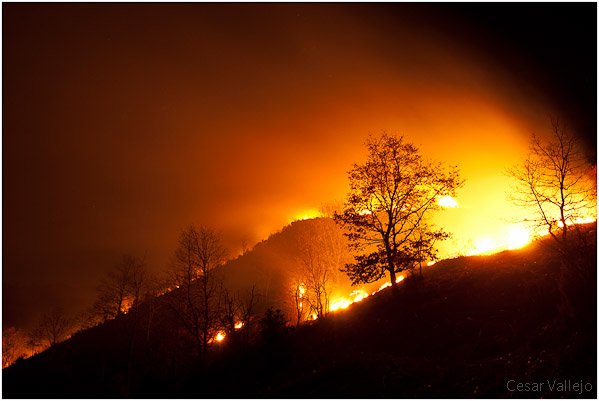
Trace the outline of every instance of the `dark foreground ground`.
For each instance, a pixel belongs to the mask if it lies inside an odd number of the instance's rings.
[[[399,296],[394,296],[389,289],[312,324],[307,324],[267,343],[234,350],[223,347],[208,369],[189,369],[152,358],[152,350],[143,353],[134,376],[125,383],[121,359],[111,356],[119,346],[117,341],[110,338],[108,329],[94,329],[3,371],[3,398],[119,397],[170,398],[252,398],[263,397],[286,398],[505,398],[526,398],[597,397],[596,346],[596,249],[580,257],[587,267],[584,275],[567,275],[556,257],[538,244],[522,250],[508,251],[489,256],[468,257],[445,261],[425,270],[424,279],[412,278],[401,284]]]

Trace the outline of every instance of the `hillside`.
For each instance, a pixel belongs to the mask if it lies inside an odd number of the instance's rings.
[[[574,282],[576,316],[566,316],[562,310],[563,281],[558,260],[537,243],[524,249],[443,261],[425,270],[423,279],[410,278],[401,283],[399,296],[395,296],[387,289],[348,308],[262,343],[258,337],[252,347],[240,348],[234,341],[221,343],[208,368],[200,371],[185,359],[186,348],[168,348],[178,334],[165,308],[161,311],[151,338],[135,353],[133,381],[126,386],[127,360],[123,352],[126,322],[113,321],[74,336],[59,346],[3,370],[3,397],[8,398],[116,397],[211,398],[260,397],[293,398],[363,398],[528,397],[596,397],[596,280]],[[519,383],[545,383],[539,391],[509,391],[508,387]],[[596,278],[596,254],[581,255]],[[593,389],[578,391],[573,383],[591,384]]]

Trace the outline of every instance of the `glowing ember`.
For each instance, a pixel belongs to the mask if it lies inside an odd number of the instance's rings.
[[[237,323],[236,323],[234,327],[235,329],[239,329],[243,327],[243,322],[239,322]]]
[[[451,196],[447,195],[437,200],[437,204],[445,208],[459,208],[459,206],[457,202]]]
[[[218,342],[222,342],[225,338],[225,333],[223,332],[218,332],[215,338],[216,341]]]
[[[428,261],[427,266],[431,266],[435,264],[437,262],[432,261],[430,262],[429,263]]]

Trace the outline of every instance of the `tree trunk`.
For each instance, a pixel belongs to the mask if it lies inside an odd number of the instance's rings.
[[[391,269],[389,269],[391,284],[392,292],[395,296],[396,295],[399,293],[398,287],[396,281],[396,274],[394,270],[394,266],[391,262],[389,268]]]

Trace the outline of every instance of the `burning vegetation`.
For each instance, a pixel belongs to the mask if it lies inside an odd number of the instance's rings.
[[[344,321],[344,316],[358,316],[379,306],[389,313],[391,303],[400,310],[401,321],[426,332],[452,332],[441,316],[421,308],[420,303],[440,305],[452,296],[456,303],[464,301],[454,292],[440,299],[450,271],[468,281],[471,262],[462,258],[440,260],[437,244],[451,235],[431,223],[434,212],[458,207],[455,191],[464,184],[456,168],[445,169],[443,165],[425,160],[414,146],[397,137],[384,134],[379,138],[368,138],[368,162],[353,167],[349,174],[351,187],[346,203],[329,212],[334,218],[320,217],[296,221],[236,259],[229,259],[215,231],[206,227],[191,225],[181,232],[166,277],[151,277],[147,270],[144,259],[125,255],[98,287],[98,298],[90,310],[89,320],[77,322],[57,310],[45,315],[31,340],[13,328],[6,330],[3,337],[3,368],[35,353],[35,347],[69,350],[74,347],[93,359],[99,356],[86,348],[90,342],[104,343],[99,338],[120,338],[113,362],[120,369],[118,384],[132,392],[117,395],[145,395],[145,378],[163,378],[168,375],[190,381],[197,371],[213,378],[215,383],[204,382],[209,394],[215,394],[222,382],[214,378],[221,369],[234,371],[231,360],[245,364],[254,359],[264,364],[261,372],[269,372],[270,365],[289,369],[291,356],[303,349],[304,335],[317,343],[310,330],[321,330],[327,339],[331,330],[351,348],[353,344],[334,325]],[[557,250],[553,260],[543,259],[554,276],[556,263],[560,272],[558,289],[562,304],[553,299],[552,319],[571,319],[581,325],[579,330],[587,330],[590,323],[585,304],[593,290],[583,283],[593,283],[593,253],[596,249],[596,226],[580,224],[593,219],[587,207],[587,191],[565,196],[559,210],[560,219],[552,218],[545,205],[556,206],[549,193],[539,195],[547,186],[531,180],[528,186],[540,185],[538,190],[520,194],[535,200],[541,223],[535,232],[521,227],[512,230],[506,243],[499,245],[484,237],[476,241],[464,255],[481,255],[505,249],[516,250],[536,239],[536,248]],[[540,326],[526,327],[511,318],[501,317],[501,323],[480,323],[479,338],[485,331],[507,344],[505,325],[516,338],[519,330],[533,336]],[[471,322],[484,321],[480,310],[461,311],[472,316],[456,316],[460,330],[472,331]],[[518,252],[504,256],[529,268],[532,259],[520,260]],[[380,326],[381,319],[392,327],[399,323],[383,313],[373,325]],[[293,385],[287,382],[282,392],[267,390],[267,394],[285,395]],[[31,364],[38,364],[55,354],[43,353]],[[471,284],[482,294],[481,281]],[[370,331],[358,323],[351,323],[363,331]],[[502,353],[499,358],[512,358],[511,353]],[[501,260],[498,252],[488,260]],[[391,393],[411,396],[421,393]],[[562,309],[567,317],[554,314]],[[581,182],[581,177],[575,175],[573,182]],[[574,187],[557,187],[562,192]],[[31,352],[25,351],[25,345],[33,347]],[[406,344],[417,339],[408,336]],[[486,394],[503,394],[494,390]]]

